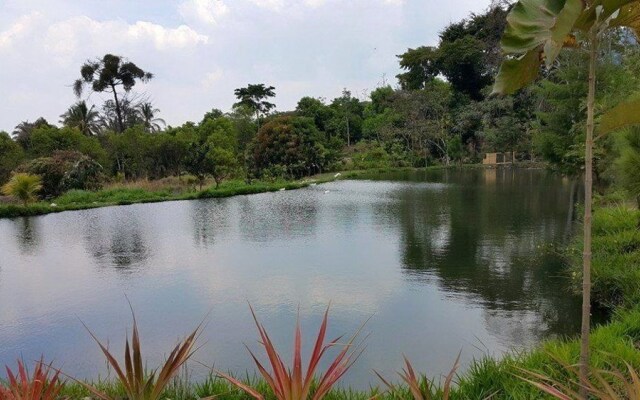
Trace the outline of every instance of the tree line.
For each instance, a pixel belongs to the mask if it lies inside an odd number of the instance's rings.
[[[552,66],[543,71],[544,79],[509,96],[490,96],[495,77],[503,60],[500,41],[511,5],[496,2],[485,11],[448,25],[440,32],[438,45],[412,48],[397,56],[401,73],[397,75],[397,85],[382,84],[360,99],[347,89],[332,100],[307,96],[300,99],[293,111],[275,111],[276,88],[265,84],[253,84],[234,90],[237,101],[228,113],[214,108],[196,122],[187,122],[179,126],[167,126],[159,116],[160,111],[144,96],[134,93],[135,84],[152,80],[154,75],[125,58],[110,54],[84,63],[72,88],[79,100],[62,114],[59,127],[41,118],[33,122],[20,122],[12,133],[0,132],[0,183],[6,181],[12,172],[34,173],[43,176],[43,196],[51,197],[71,188],[93,189],[106,179],[154,179],[184,174],[193,175],[201,186],[211,177],[217,185],[230,177],[246,179],[292,179],[333,170],[396,167],[420,167],[437,164],[472,163],[480,162],[485,152],[514,152],[518,160],[542,159],[565,173],[579,174],[583,163],[583,134],[586,115],[582,101],[588,89],[584,79],[588,56],[581,51],[562,53]],[[629,35],[621,29],[605,34],[599,55],[598,74],[602,77],[598,101],[603,107],[639,89],[638,52]],[[619,157],[618,144],[622,139],[612,137],[600,143],[596,151],[596,176],[604,182],[617,172],[602,160]],[[112,97],[98,108],[89,105],[81,96],[91,92],[105,93]]]

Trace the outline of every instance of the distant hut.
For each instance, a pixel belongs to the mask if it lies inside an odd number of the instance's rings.
[[[510,164],[514,163],[515,159],[515,152],[509,152],[507,153],[486,153],[483,159],[483,165],[495,165]]]

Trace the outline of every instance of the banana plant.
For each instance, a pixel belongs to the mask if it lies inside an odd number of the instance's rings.
[[[640,0],[519,0],[510,11],[501,43],[504,58],[493,87],[493,94],[511,94],[536,80],[544,64],[547,69],[551,67],[563,48],[589,48],[589,76],[585,149],[585,188],[583,278],[582,289],[583,295],[580,364],[581,396],[587,398],[589,358],[589,342],[591,287],[591,225],[593,178],[593,155],[594,133],[599,137],[620,129],[640,123],[640,98],[632,99],[617,106],[600,116],[597,127],[594,108],[596,85],[596,69],[600,35],[608,29],[627,27],[640,38]]]

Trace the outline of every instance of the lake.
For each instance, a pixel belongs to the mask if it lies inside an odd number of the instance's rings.
[[[434,376],[448,371],[460,350],[463,367],[473,358],[529,347],[548,337],[577,334],[580,324],[580,300],[568,291],[563,262],[553,249],[566,243],[575,229],[573,217],[578,188],[575,182],[540,170],[472,169],[373,174],[369,179],[342,180],[298,190],[228,198],[120,206],[0,221],[0,364],[15,364],[15,359],[35,360],[42,354],[66,372],[81,378],[94,378],[107,372],[102,355],[80,322],[81,320],[121,358],[125,335],[132,322],[125,294],[135,309],[149,367],[164,358],[178,339],[188,333],[210,312],[195,361],[236,373],[255,371],[243,343],[258,351],[257,334],[247,303],[251,303],[276,344],[290,360],[294,324],[299,311],[305,349],[309,349],[325,308],[330,303],[329,337],[352,332],[371,317],[363,331],[369,335],[365,352],[342,383],[361,389],[376,381],[372,368],[388,376],[400,367],[405,353],[418,369]],[[203,376],[207,369],[192,362],[193,377]]]

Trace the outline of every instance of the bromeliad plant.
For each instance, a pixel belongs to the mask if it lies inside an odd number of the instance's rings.
[[[362,327],[345,343],[340,343],[342,336],[325,344],[329,307],[325,312],[307,368],[306,372],[303,371],[301,350],[302,342],[299,319],[296,323],[293,353],[293,368],[287,368],[268,335],[266,329],[259,322],[252,307],[250,306],[251,312],[260,336],[260,343],[264,348],[270,364],[272,372],[268,372],[251,350],[247,347],[260,373],[271,389],[278,400],[321,400],[357,360],[363,351],[362,340],[359,344],[355,343]],[[316,378],[316,371],[322,358],[329,349],[336,346],[343,347],[325,372]],[[258,400],[264,400],[263,395],[253,388],[233,377],[220,371],[215,371],[221,376],[226,379]]]
[[[443,400],[447,400],[450,398],[451,388],[456,371],[459,366],[460,353],[458,355],[453,366],[449,373],[446,375],[444,383],[440,389],[436,385],[425,376],[420,376],[416,374],[414,369],[407,357],[403,355],[405,366],[398,374],[402,380],[407,386],[414,400],[429,400],[433,399],[437,396]],[[386,379],[379,373],[374,371],[377,376],[392,393],[401,393],[400,387],[392,383]]]
[[[585,203],[584,226],[582,335],[580,365],[580,375],[583,386],[587,385],[589,357],[590,302],[591,280],[591,231],[594,131],[600,137],[613,131],[640,123],[640,97],[618,105],[601,116],[596,132],[595,108],[596,72],[600,37],[606,29],[626,27],[640,37],[640,0],[519,0],[512,8],[507,18],[507,26],[501,42],[501,46],[505,57],[495,81],[493,94],[510,94],[526,86],[537,78],[543,63],[550,68],[564,47],[587,47],[589,51],[589,79],[587,105],[587,123],[585,145]],[[582,399],[587,396],[583,388]]]
[[[124,359],[124,369],[104,344],[103,345],[86,325],[85,326],[89,333],[99,346],[116,375],[126,394],[127,400],[158,400],[169,383],[179,372],[181,368],[191,357],[197,349],[195,345],[201,332],[202,323],[185,339],[175,347],[161,368],[152,370],[151,372],[145,371],[136,319],[132,308],[133,324],[131,347],[128,338],[126,339]],[[115,400],[110,396],[84,382],[75,380],[101,400]]]
[[[9,386],[5,387],[0,384],[0,400],[56,400],[64,387],[64,383],[60,380],[58,371],[51,375],[52,369],[50,365],[45,365],[42,358],[36,365],[31,377],[22,361],[18,359],[18,371],[16,375],[8,366],[6,368]]]

